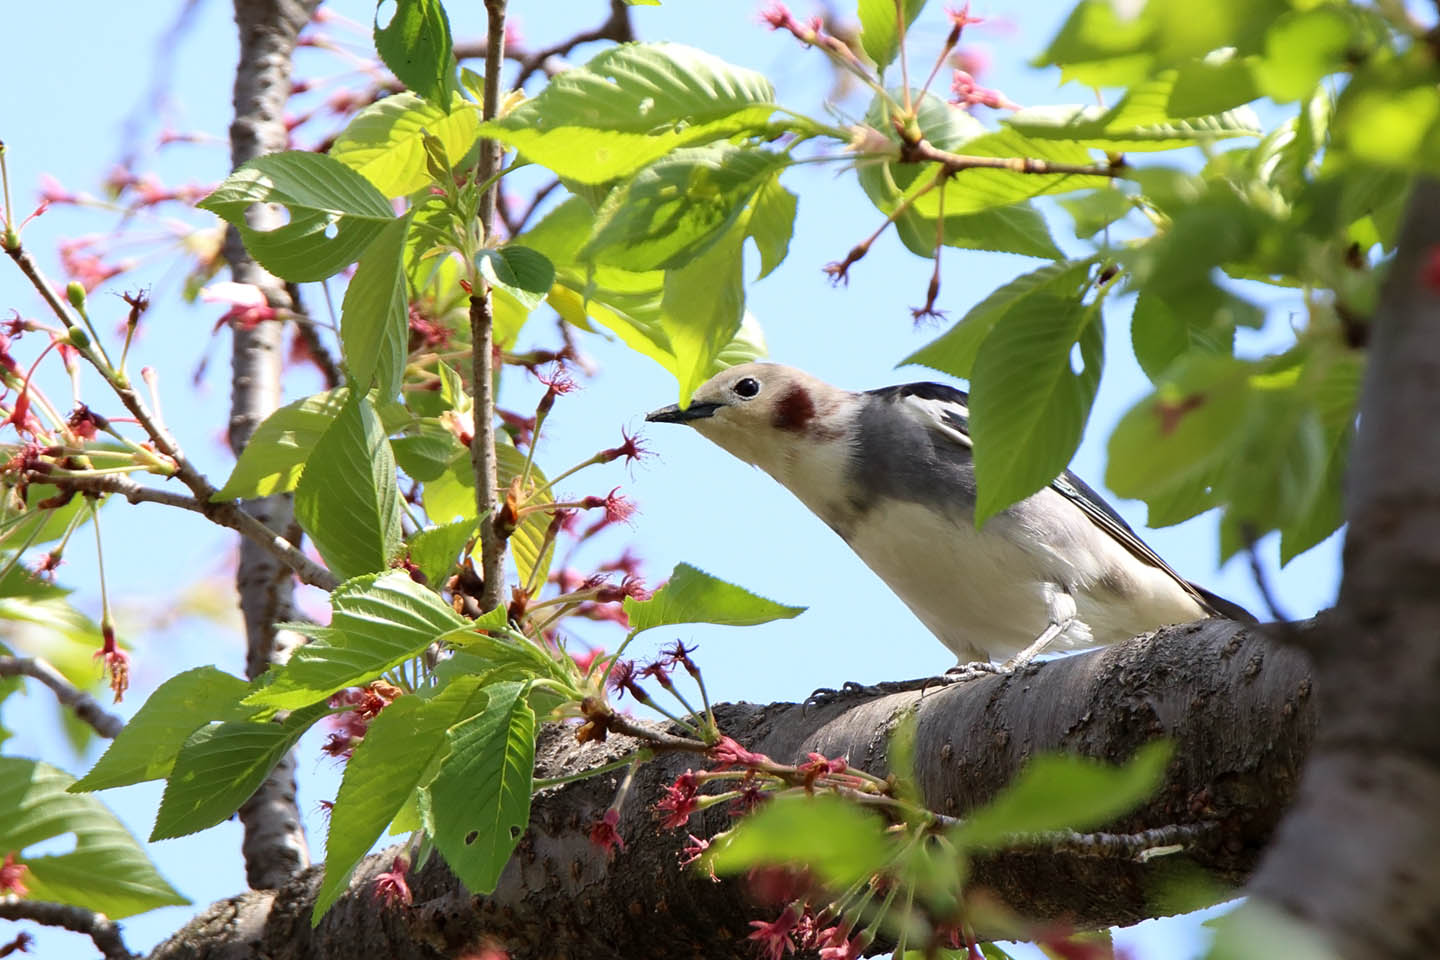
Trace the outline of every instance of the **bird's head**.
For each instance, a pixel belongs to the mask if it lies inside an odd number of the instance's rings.
[[[651,422],[687,424],[738,458],[779,476],[787,459],[808,445],[801,441],[823,442],[840,438],[854,405],[853,395],[817,379],[800,370],[772,363],[747,363],[725,369],[697,388],[687,408],[672,405],[651,412],[646,419]]]

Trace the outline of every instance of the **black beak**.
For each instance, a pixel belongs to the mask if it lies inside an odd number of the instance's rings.
[[[646,421],[650,422],[671,423],[685,423],[710,417],[723,405],[716,403],[701,403],[697,402],[691,404],[688,408],[682,409],[677,405],[672,405],[653,411],[646,416]]]

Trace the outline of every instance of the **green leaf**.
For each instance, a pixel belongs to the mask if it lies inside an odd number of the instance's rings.
[[[1237,439],[1237,425],[1244,422],[1250,401],[1248,382],[1249,365],[1227,355],[1192,354],[1166,374],[1166,378],[1151,395],[1138,402],[1118,423],[1109,440],[1106,485],[1119,496],[1150,500],[1212,476],[1215,467],[1227,461]]]
[[[136,840],[108,808],[94,797],[67,792],[74,778],[46,763],[15,757],[0,757],[0,850],[20,852],[43,841],[74,834],[74,849],[64,853],[22,858],[27,869],[23,878],[30,900],[65,904],[90,910],[118,920],[159,907],[190,904],[157,871]]]
[[[430,528],[416,533],[409,542],[409,551],[411,559],[426,577],[427,582],[438,589],[458,564],[460,554],[476,531],[474,522],[470,520],[461,520]]]
[[[897,0],[859,0],[857,11],[861,29],[860,42],[865,53],[876,65],[877,73],[883,74],[886,67],[896,58],[900,48],[899,13]],[[925,5],[925,0],[904,0],[904,16],[907,31]]]
[[[311,451],[332,424],[349,397],[349,390],[343,387],[310,396],[278,408],[261,423],[241,453],[224,487],[211,499],[216,502],[232,499],[256,498],[293,490],[298,482]]]
[[[73,792],[93,791],[167,777],[182,744],[195,730],[216,719],[242,719],[247,713],[238,703],[249,687],[245,681],[207,665],[172,676],[155,690],[109,746],[88,774],[68,788]]]
[[[281,722],[232,721],[204,726],[191,735],[179,751],[167,781],[150,840],[170,839],[194,833],[224,821],[251,797],[282,757],[290,750],[308,728],[328,712],[327,704],[320,703],[292,713]]]
[[[366,248],[395,217],[388,199],[360,174],[329,156],[303,151],[289,151],[262,156],[243,164],[198,206],[215,213],[238,229],[248,252],[264,267],[283,279],[299,282],[324,280],[360,257]],[[258,231],[249,226],[245,213],[255,203],[277,203],[289,210],[289,222],[272,230]]]
[[[1037,294],[1017,305],[983,342],[975,360],[968,421],[974,446],[976,481],[976,526],[1010,505],[1042,489],[1063,472],[1078,447],[1100,377],[1103,360],[1103,330],[1096,307],[1088,307],[1074,299]],[[1072,350],[1078,342],[1083,369],[1078,374],[1072,369]]]
[[[1324,77],[1344,68],[1348,62],[1361,63],[1366,56],[1362,44],[1362,28],[1358,17],[1339,7],[1317,6],[1310,9],[1292,10],[1275,20],[1266,33],[1266,55],[1258,62],[1254,74],[1261,93],[1281,104],[1309,96]]]
[[[747,237],[753,240],[761,258],[761,268],[755,279],[759,280],[770,274],[786,257],[792,236],[798,200],[795,194],[779,184],[778,171],[756,191],[747,226]]]
[[[1146,82],[1132,86],[1114,107],[1072,106],[1038,107],[1017,111],[1005,121],[1007,125],[1028,137],[1038,140],[1060,139],[1115,153],[1174,149],[1241,136],[1258,137],[1264,132],[1258,118],[1249,108],[1239,107],[1217,115],[1201,116],[1171,116],[1169,108],[1179,73],[1172,69]]]
[[[997,289],[969,311],[950,331],[905,358],[902,364],[920,364],[963,379],[970,379],[977,354],[997,322],[1016,310],[1034,310],[1026,304],[1033,298],[1047,299],[1055,297],[1078,299],[1094,262],[1087,260],[1052,263],[1017,278]]]
[[[378,399],[385,402],[398,394],[408,351],[408,292],[404,266],[404,244],[410,221],[409,215],[391,222],[365,251],[347,288],[342,305],[341,328],[341,346],[350,380],[365,392],[373,385],[378,386]]]
[[[926,189],[939,169],[939,164],[928,165],[907,192],[917,213],[930,218],[938,217],[942,208],[947,217],[1012,205],[1038,196],[1108,186],[1110,178],[1099,174],[1081,173],[1023,173],[1010,170],[971,168],[952,175],[941,189]],[[1007,128],[967,141],[960,150],[966,156],[1032,159],[1055,165],[1066,165],[1087,168],[1094,166],[1091,155],[1085,147],[1071,141],[1028,138],[1016,130]]]
[[[749,626],[797,616],[807,608],[782,605],[712,576],[688,564],[682,563],[675,567],[668,582],[654,593],[649,600],[626,599],[623,605],[634,633],[656,627],[685,623],[711,623],[735,626]]]
[[[674,358],[670,371],[678,380],[680,403],[687,404],[695,388],[709,378],[722,349],[733,340],[741,325],[745,299],[741,243],[744,239],[738,228],[732,228],[727,235],[717,240],[710,248],[682,268],[666,271],[660,321]]]
[[[725,237],[757,192],[791,162],[785,154],[723,143],[678,150],[645,168],[609,194],[597,214],[593,234],[578,256],[633,271],[682,268]]]
[[[429,700],[416,695],[400,696],[374,718],[348,761],[329,820],[324,878],[316,894],[311,920],[313,928],[346,888],[353,870],[433,769],[442,751],[448,747],[445,730],[478,711],[486,702],[486,694],[479,690],[480,677],[461,677],[453,680]]]
[[[581,184],[599,184],[631,174],[679,147],[715,141],[746,132],[761,131],[775,109],[772,86],[761,74],[733,66],[701,51],[675,44],[624,44],[605,50],[582,67],[561,72],[538,95],[497,120],[481,126],[480,134],[498,139],[527,158]]]
[[[542,556],[540,552],[551,517],[543,511],[536,511],[525,518],[511,534],[510,543],[511,555],[521,582],[545,583],[555,548],[553,539]],[[500,444],[496,447],[498,475],[501,489],[505,488],[525,469],[525,456],[510,444]],[[544,475],[532,462],[530,466],[530,482],[541,488],[548,483]],[[548,503],[554,500],[549,491],[532,496],[531,503]],[[473,485],[473,471],[469,479]],[[467,454],[465,466],[469,467]]]
[[[427,166],[423,137],[427,132],[443,144],[449,167],[453,168],[475,147],[480,121],[479,111],[456,93],[449,112],[409,92],[402,92],[385,97],[359,111],[339,135],[330,149],[329,155],[364,176],[386,197],[397,197],[413,193],[432,182]]]
[[[453,726],[446,735],[451,748],[433,781],[422,794],[422,807],[436,844],[449,866],[470,892],[479,896],[493,891],[501,872],[528,824],[534,763],[535,715],[525,700],[528,684],[520,682],[501,682],[484,687],[488,699],[482,712]]]
[[[17,549],[26,543],[35,546],[58,539],[64,535],[79,512],[85,512],[78,522],[81,526],[88,521],[89,508],[84,497],[74,497],[64,506],[42,508],[38,505],[60,494],[59,488],[51,484],[32,483],[26,485],[23,509],[19,509],[19,498],[7,503],[4,519],[0,521],[0,545]],[[0,445],[0,454],[7,462],[21,452],[16,444]]]
[[[1123,17],[1110,0],[1080,0],[1047,49],[1031,63],[1035,66],[1061,66],[1061,83],[1075,80],[1088,87],[1128,86],[1146,78],[1154,57],[1146,48],[1152,26],[1141,17]]]
[[[1151,381],[1158,381],[1171,364],[1188,351],[1224,354],[1232,353],[1236,326],[1247,321],[1246,309],[1258,313],[1257,309],[1224,291],[1219,310],[1195,309],[1208,307],[1208,297],[1176,302],[1146,289],[1141,291],[1132,315],[1131,338],[1136,360]]]
[[[1135,205],[1135,198],[1121,190],[1112,188],[1085,192],[1057,201],[1073,219],[1075,224],[1075,234],[1078,239],[1089,239],[1111,224],[1126,216]]]
[[[555,280],[555,266],[541,253],[519,244],[508,244],[497,249],[484,249],[476,256],[482,272],[491,284],[499,286],[518,300],[527,312],[536,308],[549,292]]]
[[[454,86],[454,63],[449,22],[442,4],[437,0],[396,0],[397,8],[389,23],[382,27],[377,19],[374,23],[374,42],[377,51],[386,65],[401,82],[431,103],[449,104]]]
[[[807,866],[833,889],[843,889],[883,870],[896,854],[893,842],[886,835],[886,822],[875,813],[834,795],[785,794],[777,796],[738,823],[712,845],[703,858],[717,873],[734,874],[765,864]]]
[[[369,399],[357,393],[345,405],[317,444],[295,491],[295,516],[330,568],[341,581],[384,568],[401,543],[400,515],[395,464],[384,430]]]
[[[345,687],[365,683],[390,668],[424,651],[436,638],[470,624],[433,592],[413,581],[406,572],[397,570],[350,579],[331,592],[332,620],[316,640],[298,648],[288,663],[273,672],[273,682],[250,693],[244,703],[291,710],[317,701]],[[318,633],[315,628],[293,625],[302,632]]]
[[[999,795],[947,832],[950,840],[962,851],[994,850],[1023,835],[1066,829],[1084,831],[1105,825],[1151,797],[1161,785],[1173,749],[1169,741],[1156,741],[1141,747],[1125,765],[1113,768],[1084,757],[1062,754],[1037,755]]]
[[[1231,50],[1179,65],[1166,109],[1169,115],[1179,117],[1195,117],[1221,113],[1250,102],[1261,96],[1253,74],[1253,65],[1250,61],[1235,57]]]
[[[411,478],[425,482],[438,478],[456,458],[466,453],[453,432],[436,420],[427,418],[421,420],[411,428],[415,431],[404,436],[390,438],[390,444],[398,466]]]

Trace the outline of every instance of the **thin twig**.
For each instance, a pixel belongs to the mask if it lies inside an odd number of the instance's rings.
[[[490,292],[487,285],[470,296],[470,310],[474,420],[471,459],[476,482],[476,506],[480,524],[483,586],[480,600],[483,611],[498,608],[503,596],[504,564],[507,533],[500,524],[497,454],[495,444],[493,317]],[[487,44],[482,111],[484,120],[497,116],[501,73],[503,63],[506,0],[485,0],[487,15]],[[491,180],[499,169],[502,148],[497,140],[481,140],[477,177],[479,183]],[[490,241],[498,192],[498,180],[481,194],[477,215],[485,243]]]
[[[545,64],[553,57],[564,57],[582,44],[608,39],[619,43],[635,40],[629,17],[629,7],[623,0],[611,0],[611,12],[607,20],[598,27],[572,35],[565,40],[538,51],[527,53],[517,49],[505,53],[505,58],[516,61],[521,67],[511,88],[518,89],[535,73],[545,68]],[[488,58],[488,37],[486,42],[454,44],[453,54],[460,60]]]
[[[1253,581],[1274,623],[1288,625],[1292,620],[1280,606],[1271,588],[1258,553],[1257,540],[1254,529],[1246,525],[1241,532],[1245,545]]]
[[[1179,851],[1166,848],[1180,848],[1216,830],[1219,825],[1215,820],[1183,824],[1172,824],[1128,834],[1098,833],[1081,833],[1067,830],[1020,836],[1007,843],[1007,847],[1043,847],[1049,853],[1065,853],[1077,856],[1112,859],[1149,859],[1165,853]]]
[[[49,662],[41,658],[23,658],[11,656],[0,656],[0,677],[28,676],[41,682],[51,689],[60,703],[73,711],[77,717],[95,730],[100,736],[111,739],[117,736],[125,724],[121,718],[104,710],[92,696],[74,686]]]
[[[994,169],[1025,174],[1061,174],[1115,178],[1127,176],[1128,167],[1122,157],[1104,165],[1058,163],[1031,157],[990,157],[959,154],[937,148],[923,138],[912,143],[901,144],[900,161],[905,162],[934,162],[942,165],[945,173],[950,174],[969,169]]]
[[[138,956],[127,949],[122,939],[119,927],[104,915],[81,907],[43,901],[28,900],[4,896],[0,901],[0,919],[16,921],[27,920],[47,926],[58,927],[87,935],[107,960],[135,960]]]
[[[220,525],[236,531],[262,547],[280,562],[295,572],[302,582],[327,590],[333,590],[339,583],[333,573],[313,561],[291,542],[275,533],[232,500],[214,502],[171,491],[141,485],[125,475],[106,475],[57,478],[51,476],[35,477],[36,480],[84,492],[120,494],[132,503],[151,502],[195,512]]]
[[[286,287],[292,303],[290,314],[296,326],[297,333],[313,361],[322,373],[327,389],[332,389],[344,384],[344,375],[329,348],[319,339],[318,328],[302,304],[299,284],[287,283]]]

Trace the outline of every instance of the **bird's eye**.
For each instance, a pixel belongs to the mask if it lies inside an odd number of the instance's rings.
[[[746,399],[752,398],[760,392],[760,385],[758,381],[753,378],[746,377],[737,381],[732,388],[735,394]]]

